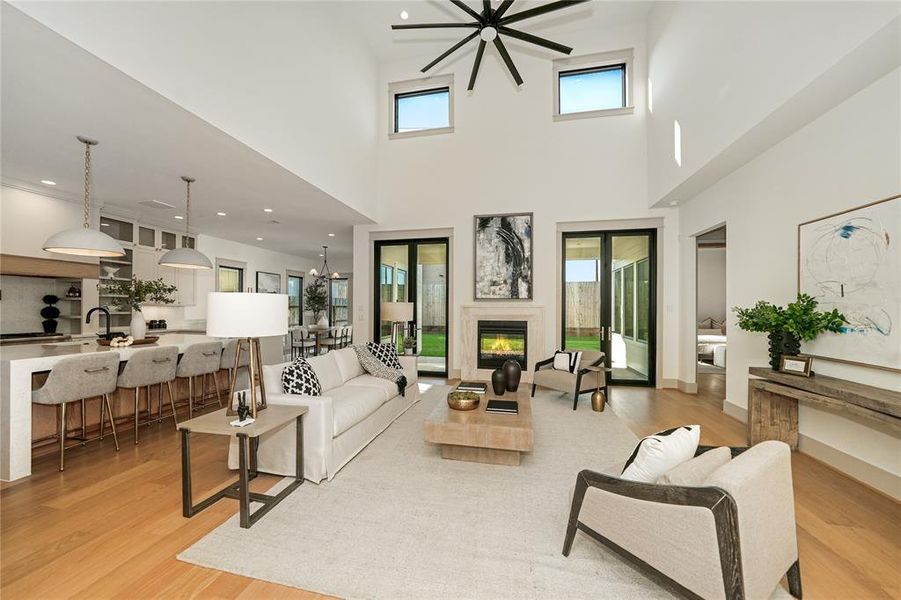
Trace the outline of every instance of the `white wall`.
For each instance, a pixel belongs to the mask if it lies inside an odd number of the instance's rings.
[[[383,65],[380,86],[378,173],[378,226],[356,226],[354,243],[355,303],[354,317],[357,335],[371,336],[369,317],[372,283],[371,231],[446,229],[453,232],[452,275],[452,322],[460,322],[460,305],[473,302],[473,215],[510,212],[534,212],[534,304],[545,306],[547,353],[557,344],[557,307],[559,258],[558,223],[595,221],[600,223],[665,216],[672,233],[665,231],[658,242],[668,248],[659,267],[661,274],[677,268],[675,211],[649,211],[646,207],[646,176],[644,88],[645,72],[644,26],[640,25],[567,34],[565,41],[574,46],[573,56],[634,47],[635,114],[554,123],[552,119],[552,64],[545,52],[513,51],[514,60],[526,83],[519,91],[492,49],[486,52],[473,94],[465,92],[473,57],[471,51],[438,72],[455,74],[455,132],[451,134],[388,140],[388,83],[416,77],[422,59]],[[675,377],[676,323],[671,332],[661,331],[664,377]],[[676,311],[675,279],[664,276],[665,284],[658,292],[662,302]],[[451,333],[452,368],[459,368],[459,331]]]
[[[653,204],[719,154],[901,12],[898,2],[661,2],[651,12],[648,23],[649,75],[653,92],[653,112],[648,119],[649,201]],[[680,122],[682,137],[682,167],[673,159],[673,120]]]
[[[901,70],[896,69],[680,207],[681,280],[687,282],[695,281],[694,236],[724,222],[730,234],[727,249],[727,305],[749,306],[761,298],[785,305],[797,294],[797,224],[898,193],[901,188]],[[901,475],[901,440],[874,424],[801,405],[800,432],[812,450],[823,445],[897,477]],[[767,342],[763,335],[744,332],[735,327],[735,315],[729,314],[726,411],[738,415],[747,407],[747,367],[767,364]],[[901,391],[901,374],[814,359],[814,371]],[[693,377],[695,307],[690,286],[682,286],[681,375],[686,381]],[[885,488],[885,479],[877,475],[868,482]],[[901,496],[897,478],[891,493]]]
[[[325,2],[13,2],[21,10],[132,77],[370,218],[375,212],[374,182],[377,72],[376,62],[362,38],[330,12]]]
[[[3,185],[0,189],[0,253],[24,256],[57,259],[64,258],[68,260],[97,264],[99,259],[55,254],[44,251],[41,246],[50,236],[63,230],[82,226],[83,220],[83,204],[29,192]],[[99,219],[95,210],[92,220],[94,227],[98,227]]]
[[[697,322],[710,318],[719,321],[724,321],[727,312],[726,287],[726,248],[720,247],[699,247],[697,255]]]

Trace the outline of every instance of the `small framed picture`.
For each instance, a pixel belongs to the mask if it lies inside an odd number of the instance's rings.
[[[805,377],[809,377],[811,373],[812,357],[806,356],[788,356],[782,355],[780,363],[780,372],[789,374],[798,375]]]

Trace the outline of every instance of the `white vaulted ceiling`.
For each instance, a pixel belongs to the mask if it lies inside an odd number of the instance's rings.
[[[186,174],[198,179],[192,187],[192,231],[317,259],[322,244],[330,245],[330,256],[337,260],[352,256],[352,225],[371,222],[369,218],[251,148],[6,4],[2,6],[2,172],[4,184],[77,201],[83,190],[83,148],[74,137],[83,134],[101,141],[94,153],[94,198],[110,212],[179,231],[185,224],[173,216],[184,214],[184,185],[179,176]],[[138,203],[155,200],[176,206],[175,210],[152,209]],[[38,183],[45,178],[58,183],[52,188]]]

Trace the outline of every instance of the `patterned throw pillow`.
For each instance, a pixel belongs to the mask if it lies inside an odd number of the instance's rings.
[[[621,476],[622,479],[654,483],[665,473],[673,469],[677,466],[693,458],[698,447],[700,438],[700,425],[688,425],[674,428],[643,438],[639,443],[626,463]]]
[[[576,352],[556,351],[554,357],[553,368],[557,370],[567,371],[571,373],[575,373],[581,360],[582,352]]]
[[[374,342],[368,342],[366,346],[369,351],[386,366],[395,369],[400,369],[402,368],[397,357],[396,345],[390,343],[386,344],[381,344]]]
[[[289,394],[309,396],[321,396],[321,385],[311,365],[303,358],[298,358],[283,369],[282,378],[282,384],[285,393]]]

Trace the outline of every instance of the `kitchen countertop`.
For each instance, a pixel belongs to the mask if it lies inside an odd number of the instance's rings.
[[[107,346],[102,346],[96,343],[96,336],[62,342],[49,342],[29,344],[22,344],[5,347],[0,347],[0,362],[13,362],[28,361],[32,371],[48,370],[63,357],[100,352],[118,352],[122,360],[126,360],[136,351],[157,346],[178,346],[181,353],[188,345],[211,341],[221,341],[221,338],[215,338],[200,334],[185,334],[163,333],[155,344],[132,346],[121,348],[114,348]]]

